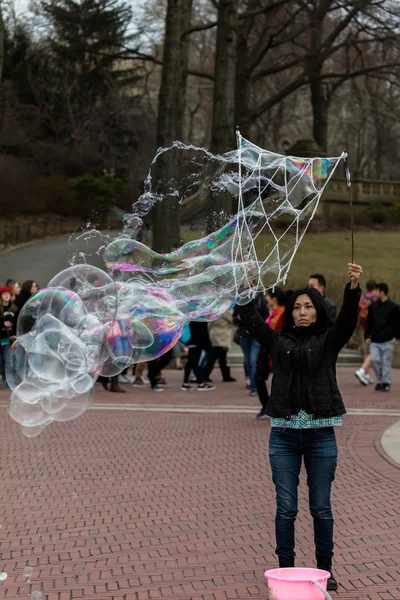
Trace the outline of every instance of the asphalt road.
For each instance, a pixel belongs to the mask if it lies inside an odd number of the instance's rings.
[[[35,280],[40,287],[44,287],[55,274],[70,266],[72,258],[80,253],[84,254],[87,263],[103,269],[104,265],[99,249],[108,241],[105,236],[114,237],[120,232],[108,232],[96,233],[93,237],[81,237],[77,239],[70,235],[57,238],[51,238],[28,243],[9,250],[0,256],[0,282],[4,283],[8,278],[17,279],[21,284],[24,280],[31,279]],[[82,255],[78,258],[78,262],[82,262]]]

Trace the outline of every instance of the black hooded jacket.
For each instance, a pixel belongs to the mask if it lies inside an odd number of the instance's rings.
[[[350,338],[357,324],[359,299],[361,295],[360,286],[352,290],[349,283],[345,288],[343,305],[334,324],[330,320],[325,306],[320,306],[318,295],[314,297],[314,289],[303,292],[310,295],[317,310],[317,323],[307,327],[295,327],[291,320],[293,316],[287,314],[287,321],[284,328],[279,332],[271,329],[259,315],[253,303],[237,307],[242,324],[253,337],[271,354],[274,367],[271,395],[267,407],[267,414],[272,417],[290,419],[291,414],[297,414],[302,409],[316,418],[338,416],[346,412],[336,379],[336,363],[339,352]]]

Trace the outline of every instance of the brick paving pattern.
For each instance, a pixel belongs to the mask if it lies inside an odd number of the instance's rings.
[[[39,438],[27,440],[1,407],[0,431],[1,463],[0,530],[1,568],[9,576],[0,584],[0,597],[7,600],[30,599],[32,592],[41,591],[42,600],[71,600],[79,597],[88,600],[150,600],[169,598],[200,600],[227,600],[269,597],[263,571],[276,566],[274,551],[274,496],[267,456],[268,421],[254,421],[258,401],[245,393],[240,370],[236,370],[238,384],[218,384],[219,374],[215,371],[216,391],[205,394],[178,392],[181,373],[166,371],[171,386],[163,395],[130,388],[127,394],[109,394],[97,386],[96,403],[100,409],[89,411],[74,422],[50,425]],[[331,598],[370,600],[400,599],[400,466],[387,457],[379,445],[382,432],[399,418],[392,414],[379,416],[347,415],[344,427],[338,431],[340,457],[333,497],[336,525],[335,567],[341,588]],[[351,369],[339,369],[339,378],[348,408],[399,409],[400,371],[395,372],[393,391],[385,395],[360,386]],[[306,487],[303,473],[300,492],[300,510],[297,525],[297,565],[313,566],[313,541],[311,521],[307,509]],[[213,412],[213,406],[238,407],[235,413]],[[208,408],[208,413],[184,412],[187,405]],[[102,410],[111,406],[128,409],[131,404],[142,405],[142,410]],[[34,570],[29,581],[22,572],[28,564]],[[181,412],[169,412],[169,405],[181,406]],[[255,409],[253,413],[239,412],[241,406]],[[153,406],[164,407],[165,412],[150,411]],[[1,390],[0,403],[8,396]]]

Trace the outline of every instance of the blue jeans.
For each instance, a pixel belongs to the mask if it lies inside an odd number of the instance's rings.
[[[250,378],[250,383],[251,391],[257,391],[256,384],[256,364],[259,351],[260,345],[257,341],[252,338],[246,338],[242,337],[240,340],[240,345],[242,349],[244,356],[244,367],[246,375]]]
[[[298,509],[298,491],[299,477],[303,455],[307,476],[307,482],[309,490],[309,506],[314,524],[314,539],[317,556],[333,557],[333,532],[334,524],[331,507],[331,489],[337,463],[338,452],[334,428],[328,427],[318,429],[296,429],[272,427],[269,442],[269,455],[271,468],[276,491],[276,516],[275,521],[276,543],[276,554],[282,558],[295,557],[295,531],[294,527]]]

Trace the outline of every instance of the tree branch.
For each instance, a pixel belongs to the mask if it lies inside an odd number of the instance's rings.
[[[217,26],[218,22],[217,20],[206,24],[199,24],[191,26],[191,27],[184,32],[183,31],[182,38],[183,38],[195,32],[207,30]]]
[[[242,20],[250,18],[263,14],[267,14],[272,11],[280,7],[285,4],[291,3],[291,0],[278,0],[275,2],[265,7],[248,11],[243,13],[238,14],[238,19]]]

